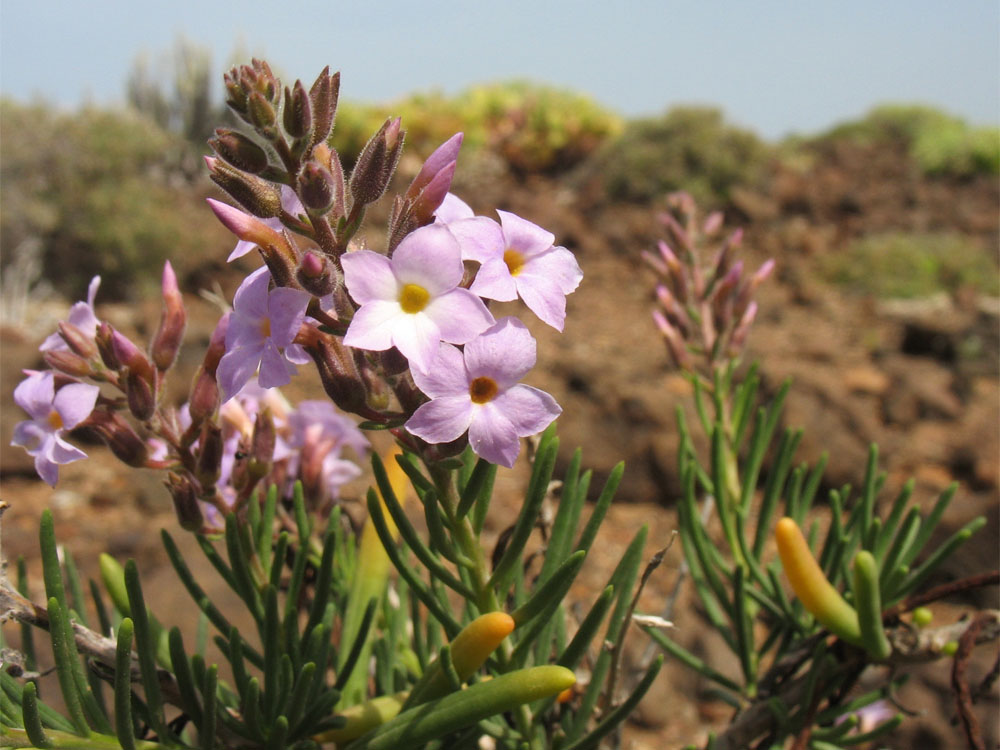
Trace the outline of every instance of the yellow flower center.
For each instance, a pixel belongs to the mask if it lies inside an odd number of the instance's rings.
[[[49,424],[54,430],[58,430],[64,428],[64,423],[60,414],[54,409],[49,414],[47,420]]]
[[[492,400],[496,395],[498,391],[498,385],[492,378],[481,376],[474,379],[470,384],[469,391],[472,402],[478,404],[483,404]]]
[[[261,334],[263,338],[269,338],[271,335],[271,324],[270,319],[265,317],[261,320],[259,325]]]
[[[525,258],[522,253],[512,248],[507,248],[504,253],[503,259],[508,268],[511,275],[516,277],[520,272],[525,262]]]
[[[430,293],[424,288],[416,284],[407,283],[403,287],[399,296],[399,302],[403,311],[410,314],[414,314],[424,310],[430,299]]]

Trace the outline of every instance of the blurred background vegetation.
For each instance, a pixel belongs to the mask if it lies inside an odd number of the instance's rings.
[[[61,112],[41,102],[0,101],[0,176],[4,195],[0,210],[0,244],[4,274],[27,267],[23,255],[37,253],[40,272],[64,297],[79,298],[92,274],[102,274],[104,299],[132,299],[157,278],[164,259],[170,257],[183,275],[196,274],[209,258],[221,263],[227,238],[203,203],[206,196],[218,194],[205,177],[201,156],[209,152],[204,144],[215,126],[229,122],[206,51],[180,39],[165,68],[154,69],[147,58],[137,60],[126,84],[126,109]],[[727,121],[719,110],[707,108],[674,108],[658,117],[627,121],[580,93],[521,81],[476,86],[455,96],[422,92],[385,105],[342,100],[332,141],[349,166],[369,137],[389,115],[402,116],[410,154],[421,158],[456,131],[466,132],[463,159],[468,166],[485,154],[514,185],[536,176],[559,179],[604,203],[650,204],[671,190],[686,189],[703,205],[727,208],[736,189],[765,191],[776,164],[808,164],[839,145],[903,148],[915,172],[928,180],[963,181],[1000,175],[1000,129],[975,128],[946,113],[926,106],[885,106],[819,135],[770,143]],[[890,233],[857,241],[824,268],[829,279],[875,296],[918,296],[969,284],[996,295],[996,262],[983,247],[946,233],[917,236]],[[867,269],[893,281],[876,285]]]

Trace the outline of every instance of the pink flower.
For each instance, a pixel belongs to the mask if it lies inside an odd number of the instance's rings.
[[[17,424],[14,429],[12,445],[24,447],[27,452],[35,458],[35,468],[40,477],[52,487],[56,484],[58,477],[58,465],[70,463],[85,458],[86,454],[64,440],[63,434],[77,426],[90,415],[94,408],[99,392],[98,386],[70,382],[55,392],[53,372],[41,372],[28,372],[28,377],[17,386],[14,392],[14,401],[32,417]]]
[[[293,216],[305,215],[306,212],[294,191],[288,185],[281,185],[281,205],[284,210]],[[227,260],[230,262],[248,253],[256,247],[258,243],[240,238]],[[284,227],[279,217],[264,219],[258,219],[254,216],[251,220],[260,221],[279,234]]]
[[[477,261],[482,264],[469,290],[483,298],[510,302],[518,297],[544,322],[561,331],[565,320],[565,297],[576,289],[582,279],[583,274],[573,254],[565,248],[553,246],[554,235],[538,226],[511,213],[499,211],[501,224],[484,217],[468,218],[450,221],[447,225],[459,241],[464,259]]]
[[[67,321],[80,331],[87,338],[93,340],[96,334],[99,323],[93,307],[95,298],[101,281],[100,276],[94,276],[88,286],[87,300],[75,303],[70,310]],[[43,352],[52,351],[68,351],[69,347],[59,333],[54,333],[47,337],[38,349]]]
[[[344,345],[381,352],[394,346],[417,367],[426,367],[434,357],[440,341],[463,345],[493,323],[494,319],[478,296],[459,286],[464,273],[460,248],[454,236],[443,226],[432,224],[410,233],[400,242],[391,259],[375,252],[363,250],[345,254],[342,258],[346,286],[352,298],[360,305],[344,338]]]
[[[476,454],[494,463],[511,468],[520,450],[519,438],[542,432],[561,412],[561,408],[550,395],[533,387],[519,384],[520,379],[534,366],[536,359],[536,342],[522,322],[512,317],[506,317],[465,345],[463,352],[448,344],[440,344],[437,356],[428,368],[411,370],[416,385],[432,400],[419,407],[405,425],[408,431],[430,443],[443,443],[455,440],[468,430],[469,443]]]
[[[236,292],[233,309],[226,334],[226,351],[218,364],[217,377],[224,401],[234,397],[260,367],[258,379],[260,386],[267,388],[285,385],[297,371],[294,365],[307,363],[310,359],[300,347],[292,343],[303,321],[310,295],[302,290],[280,287],[269,291],[270,275],[266,265],[249,275]]]

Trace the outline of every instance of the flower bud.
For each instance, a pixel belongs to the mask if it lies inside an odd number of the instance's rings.
[[[139,374],[129,369],[125,379],[125,388],[126,398],[130,412],[140,421],[148,421],[156,411],[156,397],[150,384]]]
[[[339,96],[340,80],[340,73],[336,72],[331,77],[328,65],[319,75],[311,88],[309,93],[313,122],[313,130],[312,141],[313,145],[325,142],[328,138],[332,130],[335,118]]]
[[[335,184],[333,176],[322,166],[314,162],[308,162],[304,167],[298,178],[299,193],[304,207],[313,215],[323,215],[331,208],[335,199]]]
[[[98,353],[96,344],[93,338],[86,335],[76,326],[66,321],[60,321],[58,325],[59,334],[66,343],[72,352],[87,360],[94,358]]]
[[[242,133],[229,129],[220,129],[215,130],[215,136],[208,141],[211,148],[223,159],[229,164],[240,170],[254,174],[258,174],[264,171],[269,165],[268,155],[260,146]]]
[[[406,191],[405,198],[414,199],[432,182],[434,178],[456,161],[464,137],[464,133],[456,133],[435,150],[426,160]],[[451,173],[454,174],[454,167],[451,167]],[[443,192],[447,193],[447,186]]]
[[[198,480],[205,488],[214,485],[221,473],[221,462],[224,450],[224,444],[222,432],[220,427],[210,422],[205,422],[201,433],[195,473]]]
[[[225,353],[225,342],[232,311],[227,311],[220,318],[213,332],[203,360],[203,366],[206,372],[214,377],[220,360]]]
[[[312,125],[311,101],[301,81],[297,79],[292,89],[285,87],[284,94],[283,123],[285,132],[293,138],[298,139],[303,138],[309,135]]]
[[[218,159],[211,157],[204,157],[209,169],[211,179],[223,190],[246,210],[260,218],[272,218],[278,215],[281,209],[281,200],[280,191],[272,184],[254,176],[234,169]]]
[[[669,352],[676,366],[681,369],[692,369],[691,359],[684,342],[677,329],[673,327],[664,315],[658,310],[654,310],[652,314],[655,322],[664,337]]]
[[[276,127],[277,117],[275,107],[268,98],[259,92],[252,92],[248,98],[248,114],[251,124],[266,138],[270,139],[277,135]]]
[[[122,363],[116,358],[112,345],[112,337],[114,330],[106,321],[100,321],[95,336],[95,345],[97,346],[98,352],[104,365],[110,370],[117,371],[122,367]]]
[[[172,366],[180,347],[186,325],[186,313],[175,274],[168,260],[164,266],[161,285],[163,301],[163,307],[159,328],[151,343],[151,356],[154,364],[159,371],[164,372]]]
[[[414,202],[412,211],[420,226],[433,222],[434,214],[441,205],[450,188],[458,161],[452,161],[441,169],[424,188]]]
[[[169,471],[167,479],[164,483],[171,495],[180,526],[188,531],[199,532],[204,524],[204,518],[198,498],[198,494],[195,486],[191,479]]]
[[[111,345],[115,360],[119,362],[121,367],[127,368],[129,372],[147,381],[148,384],[152,384],[154,380],[152,365],[144,353],[128,338],[116,330],[112,330],[111,337]]]
[[[391,394],[383,377],[372,365],[368,358],[368,352],[353,348],[352,352],[357,371],[366,389],[366,400],[369,407],[375,411],[383,411],[388,408]]]
[[[386,120],[382,127],[368,142],[359,156],[349,181],[349,187],[354,200],[364,205],[369,204],[379,199],[384,193],[388,186],[399,159],[405,132],[400,130],[400,118]]]
[[[333,292],[336,285],[333,266],[326,257],[308,250],[303,256],[296,274],[296,280],[301,287],[315,297],[323,297]]]
[[[215,376],[203,366],[198,369],[193,381],[188,402],[188,407],[193,425],[199,425],[206,419],[212,416],[220,405],[220,392]]]
[[[120,460],[129,466],[141,468],[146,466],[149,455],[148,447],[128,422],[118,414],[102,410],[95,410],[85,421],[82,426],[91,427],[107,445],[114,455]]]
[[[42,352],[42,359],[53,369],[75,378],[88,377],[93,375],[94,371],[89,361],[71,351],[63,350],[51,350]]]
[[[315,362],[324,390],[337,406],[346,412],[359,414],[363,416],[368,415],[366,400],[366,389],[356,371],[349,352],[338,339],[323,334],[315,329],[310,327],[314,335],[309,343],[304,342],[306,350]]]
[[[270,408],[265,406],[258,413],[255,419],[249,454],[249,461],[248,468],[252,477],[257,481],[267,475],[270,470],[273,459],[276,442],[276,433],[274,421]]]

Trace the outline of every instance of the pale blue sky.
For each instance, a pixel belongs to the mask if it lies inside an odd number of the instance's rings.
[[[1000,5],[994,0],[882,0],[722,2],[718,0],[619,0],[615,2],[516,0],[495,3],[381,0],[367,2],[252,0],[145,2],[141,0],[0,0],[0,92],[24,100],[36,95],[68,108],[86,101],[109,103],[121,100],[126,73],[139,52],[166,53],[179,33],[213,49],[219,76],[239,39],[247,51],[264,56],[286,75],[311,80],[324,65],[343,71],[342,95],[355,100],[384,101],[417,90],[439,89],[452,94],[474,83],[524,77],[581,90],[625,115],[656,114],[677,103],[708,103],[722,107],[731,121],[752,127],[766,137],[824,129],[835,122],[858,117],[874,105],[888,101],[931,103],[981,125],[1000,121]]]

